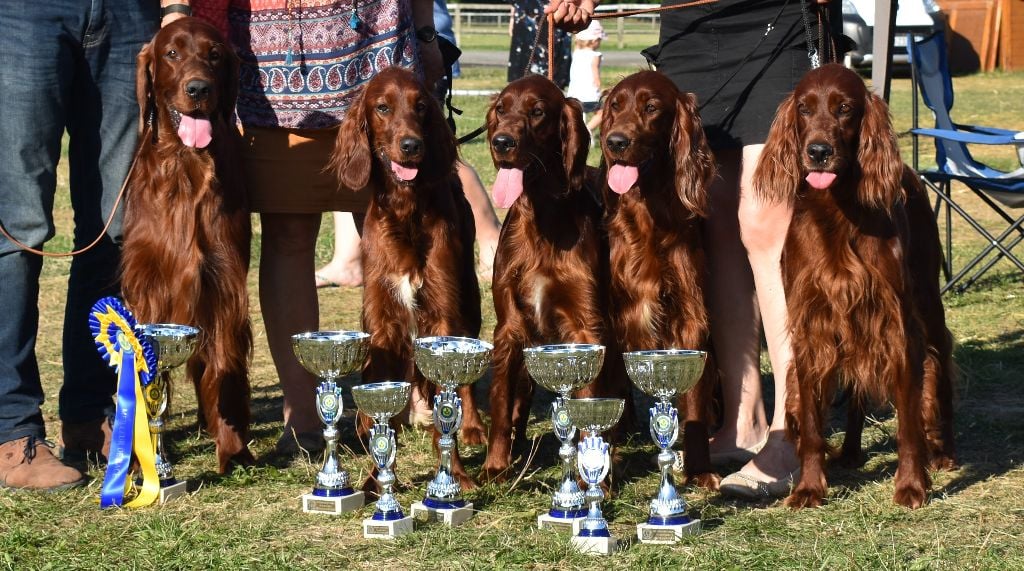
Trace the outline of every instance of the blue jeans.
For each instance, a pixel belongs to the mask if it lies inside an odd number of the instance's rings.
[[[159,0],[34,0],[26,2],[0,1],[0,21],[5,25],[0,41],[0,157],[0,221],[15,238],[37,249],[54,235],[53,209],[62,139],[65,128],[69,136],[69,187],[74,216],[74,247],[81,248],[100,234],[129,168],[137,138],[139,112],[135,97],[135,56],[159,26]],[[40,317],[38,307],[41,258],[22,250],[0,235],[0,442],[46,434],[40,409],[43,399],[35,348]],[[99,356],[88,327],[90,306],[102,296],[119,294],[117,279],[121,231],[120,214],[97,247],[71,261],[63,334],[63,384],[60,396],[60,417],[66,422],[84,422],[98,419],[113,412],[114,373]]]

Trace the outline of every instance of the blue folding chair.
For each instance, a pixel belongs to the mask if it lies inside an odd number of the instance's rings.
[[[954,123],[950,116],[953,100],[953,89],[947,61],[947,49],[943,34],[939,33],[915,42],[912,36],[907,38],[913,74],[913,102],[914,166],[924,183],[936,193],[936,216],[945,207],[944,275],[946,282],[941,289],[943,293],[954,287],[956,292],[963,292],[1001,259],[1007,259],[1024,274],[1024,262],[1011,252],[1024,238],[1024,212],[1014,219],[1005,209],[1024,209],[1024,132]],[[955,211],[988,242],[987,246],[962,268],[954,273],[952,262],[952,218],[951,211]],[[997,237],[990,232],[955,201],[950,192],[953,180],[965,185],[1009,225]],[[1002,145],[1015,145],[1022,167],[1012,172],[1005,172],[976,161],[969,152],[967,144]],[[921,171],[918,167],[918,135],[934,138],[936,152],[936,169]],[[931,109],[935,117],[935,128],[918,128],[918,89],[926,106]]]

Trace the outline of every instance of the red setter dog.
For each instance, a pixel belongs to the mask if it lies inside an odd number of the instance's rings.
[[[589,139],[579,102],[566,98],[553,82],[536,74],[511,82],[492,103],[486,119],[493,162],[499,170],[493,192],[497,206],[510,209],[502,227],[495,258],[492,288],[497,321],[494,337],[494,370],[490,394],[491,427],[488,452],[483,471],[491,479],[503,479],[511,461],[512,438],[524,440],[534,385],[525,368],[522,351],[525,347],[555,343],[607,344],[606,308],[607,244],[601,227],[602,207],[584,180]],[[580,393],[614,396],[597,381]],[[617,396],[628,396],[629,382],[622,385]]]
[[[787,382],[787,429],[796,442],[803,473],[786,503],[791,507],[820,506],[827,491],[822,417],[840,381],[851,388],[859,406],[863,398],[892,398],[898,412],[898,466],[895,478],[895,503],[915,509],[925,503],[930,481],[926,469],[930,458],[932,468],[953,467],[951,338],[947,330],[938,287],[940,251],[936,226],[918,178],[901,160],[885,102],[868,92],[859,75],[833,63],[809,72],[780,107],[755,176],[755,191],[766,200],[793,202],[794,212],[784,247],[783,272],[794,354],[793,368]],[[843,451],[859,450],[859,442]]]
[[[203,423],[215,440],[220,472],[225,472],[231,462],[247,464],[255,461],[247,447],[250,419],[248,366],[253,348],[246,283],[250,249],[250,218],[236,158],[238,135],[232,119],[238,84],[237,57],[214,27],[198,19],[184,18],[163,28],[139,54],[137,64],[137,96],[141,113],[139,154],[129,183],[125,214],[122,268],[122,293],[140,322],[186,324],[201,328],[197,348],[187,364],[187,374],[195,384]]]
[[[623,352],[654,349],[707,349],[709,345],[709,324],[704,296],[705,268],[701,223],[706,207],[708,186],[716,172],[692,95],[681,92],[664,74],[645,70],[629,76],[616,85],[605,98],[601,128],[603,159],[606,173],[605,198],[611,262],[610,305],[617,345]],[[703,487],[717,489],[719,478],[711,467],[708,445],[708,430],[712,397],[717,370],[712,358],[708,360],[703,377],[696,386],[680,398],[679,406],[684,416],[685,471],[688,479]]]
[[[348,111],[340,127],[331,164],[343,186],[356,191],[369,185],[373,191],[363,228],[361,244],[364,277],[363,326],[371,336],[369,358],[364,371],[364,380],[411,379],[422,395],[435,394],[414,366],[412,340],[416,337],[447,335],[477,337],[481,326],[480,291],[474,267],[475,222],[454,167],[457,157],[454,137],[437,103],[410,71],[399,68],[387,68],[371,80]],[[484,428],[469,387],[460,388],[464,408],[463,441],[469,444],[483,444]],[[455,451],[452,469],[465,487],[473,486]]]

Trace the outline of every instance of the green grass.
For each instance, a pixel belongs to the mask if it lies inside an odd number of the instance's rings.
[[[1003,262],[971,292],[944,298],[960,371],[956,424],[961,469],[935,475],[930,505],[913,512],[892,505],[896,422],[883,410],[867,428],[862,441],[869,461],[860,469],[831,471],[829,501],[824,508],[794,512],[776,503],[752,506],[686,487],[686,499],[705,524],[705,532],[670,548],[630,543],[613,558],[600,561],[573,553],[566,538],[535,530],[535,516],[547,508],[549,491],[557,480],[556,446],[546,421],[534,420],[528,432],[541,449],[516,485],[486,485],[467,494],[480,512],[458,530],[429,525],[393,543],[362,540],[360,521],[371,509],[333,519],[300,513],[299,497],[311,487],[318,459],[281,466],[266,464],[218,477],[210,439],[197,431],[195,399],[188,388],[178,391],[170,426],[171,451],[179,476],[189,479],[195,492],[170,504],[131,511],[100,511],[97,504],[102,471],[94,466],[87,488],[52,494],[0,492],[0,567],[20,569],[168,568],[173,569],[325,568],[402,569],[588,569],[599,567],[630,569],[1024,569],[1024,468],[1024,390],[1024,296],[1019,275]],[[648,435],[638,434],[623,447],[606,512],[615,535],[631,538],[657,483]],[[1024,74],[989,74],[956,79],[958,121],[1024,128]],[[48,400],[43,409],[51,436],[60,433],[55,403],[61,377],[60,339],[68,261],[47,259],[43,270],[38,354]],[[281,431],[280,395],[259,312],[256,257],[249,281],[257,348],[252,368],[254,423],[252,449],[260,457],[271,451]],[[420,498],[434,464],[427,432],[412,430],[402,433],[398,470],[403,507]],[[321,323],[323,328],[357,328],[361,289],[341,288],[321,291]],[[350,420],[342,421],[345,466],[358,482],[371,464],[355,437]],[[66,250],[72,225],[64,166],[56,209],[58,236],[47,247]],[[909,128],[909,83],[898,79],[893,88],[893,109],[898,131]],[[460,133],[482,123],[486,98],[461,98]],[[461,150],[488,183],[495,177],[484,144],[476,140]],[[460,86],[501,87],[505,71],[469,69]],[[982,244],[956,224],[957,261]],[[490,339],[495,324],[488,286],[484,286],[484,339]],[[486,452],[481,446],[464,451],[469,472],[476,473]],[[322,262],[329,256],[331,235],[322,232],[318,250]],[[964,188],[954,192],[975,213],[982,212]],[[606,84],[628,71],[605,69]],[[1011,161],[979,149],[979,158]],[[909,137],[901,137],[901,144],[909,154]],[[543,415],[538,402],[533,417]]]

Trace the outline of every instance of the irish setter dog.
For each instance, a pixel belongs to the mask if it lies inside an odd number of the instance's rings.
[[[368,381],[408,378],[422,395],[435,394],[414,365],[412,340],[417,337],[448,335],[478,337],[481,325],[480,291],[474,267],[474,219],[454,166],[457,157],[454,137],[436,101],[410,71],[395,67],[386,69],[373,78],[347,112],[340,128],[330,165],[344,187],[355,190],[370,186],[373,192],[365,218],[361,243],[364,283],[362,322],[370,337],[370,351],[363,378]],[[469,386],[459,390],[464,406],[463,442],[482,445],[485,431]],[[454,450],[453,471],[465,488],[473,485]]]
[[[510,83],[492,102],[486,118],[492,158],[499,172],[493,190],[496,206],[509,209],[501,231],[495,258],[492,288],[497,321],[494,336],[494,370],[490,394],[491,427],[488,451],[483,470],[488,479],[503,479],[510,464],[513,434],[521,442],[525,437],[534,385],[526,370],[522,350],[529,346],[557,343],[607,344],[606,286],[608,273],[607,243],[601,227],[602,208],[592,186],[585,183],[589,139],[579,102],[566,98],[554,83],[540,75],[531,75]],[[601,387],[603,376],[580,394],[628,397],[629,383],[625,382],[617,393]]]
[[[238,84],[237,57],[215,28],[198,19],[183,18],[161,29],[137,58],[137,96],[141,113],[138,158],[129,182],[125,213],[122,267],[122,293],[140,322],[185,324],[200,327],[198,344],[186,367],[196,389],[203,423],[214,438],[221,473],[233,462],[248,464],[255,460],[247,447],[250,420],[248,367],[253,347],[246,282],[250,250],[250,219],[237,160],[238,133],[232,119]]]
[[[705,213],[709,186],[716,172],[692,95],[680,91],[664,74],[645,70],[625,78],[610,91],[604,103],[601,130],[606,181],[604,194],[611,266],[610,305],[617,345],[624,351],[674,348],[707,350],[710,345],[709,324],[704,293],[706,272],[700,219]],[[684,417],[685,471],[688,479],[703,487],[717,489],[719,478],[711,466],[708,445],[708,428],[713,390],[717,375],[716,365],[710,355],[700,382],[679,400]]]
[[[787,381],[787,429],[797,445],[802,476],[786,502],[791,507],[820,506],[827,491],[822,418],[839,382],[851,388],[859,407],[865,398],[892,399],[898,412],[898,456],[894,502],[914,509],[925,503],[930,484],[927,468],[948,469],[955,464],[952,425],[951,337],[947,330],[938,287],[940,248],[936,226],[918,178],[901,160],[885,102],[868,91],[860,77],[839,64],[830,64],[809,72],[779,109],[755,175],[755,191],[763,200],[792,202],[794,211],[783,252],[783,272],[794,355],[793,367]],[[843,452],[859,451],[859,441]]]

